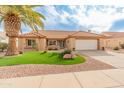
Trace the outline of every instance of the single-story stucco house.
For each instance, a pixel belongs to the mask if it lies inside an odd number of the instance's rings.
[[[101,34],[105,36],[108,38],[104,38],[102,41],[103,45],[105,48],[109,48],[112,49],[116,47],[120,47],[120,44],[124,44],[124,32],[104,32]]]
[[[19,51],[23,51],[27,49],[35,49],[39,51],[50,49],[62,49],[66,48],[72,50],[96,50],[101,48],[100,43],[100,38],[101,40],[104,36],[102,35],[88,32],[80,31],[52,31],[44,30],[46,31],[42,31],[34,32],[34,31],[24,34],[19,35],[18,40],[18,45]],[[55,48],[52,48],[53,47]]]

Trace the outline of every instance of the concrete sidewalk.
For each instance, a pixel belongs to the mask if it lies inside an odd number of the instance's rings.
[[[17,87],[22,88],[100,88],[117,87],[124,87],[124,69],[112,69],[110,70],[104,70],[90,71],[86,71],[70,73],[56,74],[46,75],[38,76],[24,77],[18,78],[4,79],[0,79],[0,87],[4,87],[15,88]]]

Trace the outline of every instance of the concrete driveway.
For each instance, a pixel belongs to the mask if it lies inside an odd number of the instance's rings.
[[[91,57],[97,60],[99,60],[103,62],[111,65],[117,68],[124,68],[124,54],[118,53],[107,51],[78,51],[78,53],[86,55]]]

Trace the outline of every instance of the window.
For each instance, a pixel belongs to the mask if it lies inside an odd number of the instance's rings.
[[[56,45],[56,40],[49,40],[49,45]]]
[[[35,41],[35,40],[28,39],[27,41],[27,45],[30,46],[34,46],[36,44]]]
[[[31,46],[31,40],[28,40],[28,46]]]

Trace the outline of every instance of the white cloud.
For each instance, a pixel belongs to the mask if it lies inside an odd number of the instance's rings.
[[[58,13],[54,6],[47,6],[46,8],[46,12],[49,13],[45,16],[46,18],[45,24],[46,22],[46,24],[51,26],[55,25],[59,23],[68,24],[69,22],[67,19],[67,18],[69,15],[67,12],[63,11],[63,14]]]
[[[46,18],[45,23],[48,25],[53,25],[57,24],[56,19],[58,15],[59,15],[55,9],[55,7],[53,6],[47,6],[46,8],[45,6],[45,11],[49,14],[45,15]]]
[[[77,8],[77,6],[72,5],[68,6],[71,8],[69,9],[73,9],[72,10]]]
[[[70,24],[70,20],[69,22],[68,18],[71,19],[71,22],[76,23],[77,30],[81,30],[82,29],[83,31],[83,27],[89,28],[91,30],[99,32],[106,31],[108,31],[111,27],[113,22],[115,22],[115,21],[120,19],[124,19],[124,9],[123,7],[122,12],[117,12],[117,8],[119,7],[115,6],[90,6],[89,9],[86,5],[78,6],[68,6],[70,9],[70,11],[76,12],[72,14],[68,12],[63,10],[61,13],[57,11],[57,9],[53,6],[48,6],[50,5],[44,7],[45,11],[47,14],[45,15],[46,19],[45,21],[44,21],[47,26],[54,26],[60,23],[63,24],[69,25]],[[2,29],[0,28],[0,30],[4,30]],[[57,7],[59,7],[58,5]]]
[[[121,13],[117,13],[116,9],[118,8],[116,7],[107,6],[102,9],[104,11],[97,10],[95,6],[91,9],[88,11],[86,11],[86,7],[82,6],[78,7],[80,8],[74,7],[73,8],[74,9],[78,12],[74,15],[72,15],[73,18],[78,21],[78,25],[82,26],[87,25],[85,26],[92,25],[92,29],[91,27],[92,30],[101,31],[99,32],[104,31],[108,31],[114,21],[120,19],[124,19],[124,12],[123,14]],[[72,8],[71,6],[70,9],[72,9]],[[88,15],[85,14],[87,13]]]
[[[58,12],[54,6],[46,6],[45,9],[48,14],[46,15],[46,19],[48,19],[44,22],[48,25],[46,26],[52,26],[56,25],[60,23],[65,24],[70,24],[70,21],[67,19],[70,18],[71,20],[71,21],[75,23],[76,21],[77,26],[77,28],[78,26],[80,31],[82,25],[82,29],[85,26],[89,28],[90,30],[94,30],[98,32],[107,31],[109,30],[112,25],[113,22],[120,19],[124,19],[124,9],[122,9],[122,12],[117,12],[117,8],[119,7],[115,6],[90,6],[90,9],[89,7],[87,11],[87,6],[85,5],[82,6],[68,6],[70,9],[70,11],[74,11],[75,13],[76,14],[71,14],[68,12],[63,10],[61,14]]]

